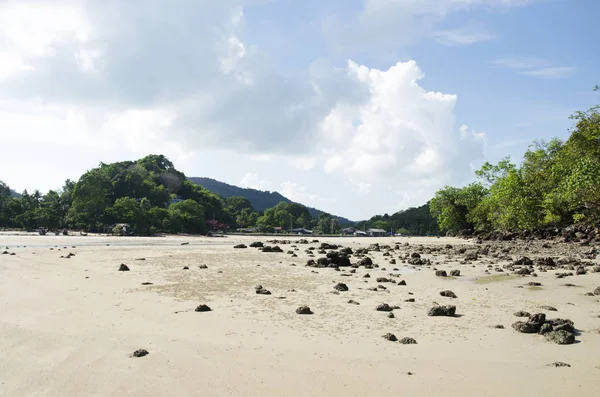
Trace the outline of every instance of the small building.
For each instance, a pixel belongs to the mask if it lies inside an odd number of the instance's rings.
[[[359,237],[363,237],[367,236],[367,232],[360,230],[355,230],[354,232],[354,236]]]
[[[355,233],[355,229],[353,227],[350,227],[342,229],[342,234],[345,235],[353,235]]]
[[[303,235],[313,234],[313,231],[308,229],[302,228],[294,228],[293,230],[292,228],[292,233],[296,234]]]
[[[367,232],[368,235],[372,237],[381,237],[386,236],[387,232],[386,230],[382,229],[368,229]]]
[[[275,234],[279,234],[282,233],[283,229],[284,228],[280,226],[276,226],[275,228],[274,226],[274,232]]]

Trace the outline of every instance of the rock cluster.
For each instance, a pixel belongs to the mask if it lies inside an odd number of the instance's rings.
[[[455,316],[456,310],[456,306],[452,305],[443,306],[437,305],[428,310],[428,316],[446,316],[451,317]]]
[[[518,321],[511,325],[517,331],[523,333],[536,333],[544,335],[547,340],[559,344],[571,344],[575,342],[575,330],[573,322],[567,319],[551,319],[547,320],[545,313],[538,313],[536,314],[530,315],[527,321]]]

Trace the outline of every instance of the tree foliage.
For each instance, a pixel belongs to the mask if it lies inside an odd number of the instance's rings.
[[[475,184],[462,188],[446,187],[438,191],[431,203],[431,212],[442,230],[456,231],[462,228],[473,228],[481,230],[524,230],[549,225],[565,225],[582,222],[597,223],[600,219],[600,107],[596,106],[588,110],[577,112],[571,117],[576,123],[565,143],[556,138],[549,141],[533,141],[519,165],[512,164],[509,158],[505,158],[495,165],[485,163],[475,174],[481,181],[474,195],[465,203],[464,196]]]

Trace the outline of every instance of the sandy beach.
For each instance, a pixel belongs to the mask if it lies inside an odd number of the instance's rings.
[[[555,271],[539,272],[537,277],[497,277],[504,273],[485,272],[489,264],[500,267],[512,261],[479,254],[479,260],[463,263],[465,254],[448,254],[463,246],[469,252],[482,248],[471,241],[447,238],[317,238],[320,243],[294,244],[301,236],[286,237],[292,244],[279,245],[284,253],[266,253],[255,248],[233,249],[234,245],[279,238],[235,236],[220,238],[171,236],[159,238],[84,236],[29,236],[0,234],[0,266],[0,396],[367,396],[593,396],[600,385],[600,296],[585,295],[600,286],[600,272],[557,279]],[[322,241],[354,249],[376,243],[392,245],[389,257],[384,249],[367,254],[379,268],[339,269],[306,267],[309,246],[316,247],[314,260],[324,256],[316,253]],[[519,310],[573,320],[576,330],[576,344],[560,345],[547,341],[542,335],[518,333],[511,327]],[[456,317],[438,317],[426,315],[434,303],[456,305]],[[403,255],[417,252],[432,265],[414,266],[402,262]],[[403,344],[382,338],[387,333],[416,339],[417,344]],[[382,303],[398,306],[392,319],[375,308]],[[440,270],[460,269],[460,277],[436,277],[434,267]],[[526,247],[531,258],[544,254],[540,241]],[[294,311],[307,304],[315,314],[301,316]],[[146,357],[130,357],[137,348],[149,351]],[[336,292],[333,287],[339,282],[347,284],[349,291]],[[255,285],[262,285],[271,295],[255,294]],[[442,290],[452,290],[458,298],[439,296]],[[200,304],[209,305],[211,312],[193,311]],[[377,277],[389,277],[395,282],[378,282]],[[568,363],[571,367],[553,367],[554,362]],[[126,264],[131,271],[118,271],[120,264]],[[508,253],[512,260],[520,253],[514,250]],[[539,308],[552,305],[556,312]],[[539,282],[542,286],[530,287],[529,282]],[[569,246],[555,243],[562,250]]]

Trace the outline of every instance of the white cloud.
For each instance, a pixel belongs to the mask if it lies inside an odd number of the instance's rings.
[[[489,62],[493,65],[507,69],[513,70],[520,74],[538,78],[549,79],[557,79],[566,78],[572,75],[575,70],[575,68],[567,66],[552,66],[550,62],[541,58],[509,56],[507,57],[499,57]]]
[[[151,0],[134,2],[89,0],[85,1],[0,2],[0,44],[0,59],[12,59],[11,63],[0,64],[0,128],[3,140],[0,155],[19,161],[16,151],[25,148],[32,172],[11,169],[0,177],[49,184],[52,178],[36,179],[36,168],[50,174],[58,159],[78,159],[61,165],[50,188],[61,184],[64,174],[72,178],[101,161],[123,160],[152,152],[166,154],[182,160],[189,176],[216,176],[218,172],[237,182],[242,168],[241,186],[264,190],[280,190],[292,199],[351,217],[365,217],[384,210],[393,212],[397,202],[420,205],[444,183],[459,183],[470,176],[470,164],[481,157],[485,141],[482,135],[455,125],[456,96],[424,90],[418,83],[425,76],[414,61],[402,62],[382,71],[350,60],[344,65],[334,65],[325,60],[317,60],[297,73],[285,75],[272,67],[269,57],[277,54],[264,54],[246,36],[243,0],[159,2]],[[437,1],[410,2],[419,15],[434,16],[483,2],[449,1],[441,10]],[[387,2],[366,1],[365,13],[379,13],[378,4],[385,9]],[[31,37],[26,27],[35,25]]]
[[[558,79],[565,78],[571,76],[575,69],[572,67],[567,67],[564,66],[560,67],[552,67],[530,70],[522,71],[521,74],[527,75],[540,78],[549,79]]]
[[[239,186],[246,188],[250,188],[258,190],[267,191],[271,191],[273,186],[272,182],[268,180],[264,180],[260,178],[256,173],[249,172],[239,181]]]
[[[309,206],[318,206],[333,204],[336,202],[336,199],[332,197],[328,198],[322,197],[316,194],[308,192],[306,187],[297,183],[290,181],[285,181],[280,184],[279,191],[282,195],[295,202],[302,203]]]
[[[423,78],[423,74],[414,61],[404,63],[399,63],[386,71],[371,69],[349,61],[349,73],[371,93],[361,102],[356,104],[338,103],[323,120],[320,125],[322,139],[327,142],[324,146],[336,149],[323,151],[325,158],[325,171],[345,174],[362,191],[368,191],[373,187],[380,187],[386,183],[398,184],[410,190],[416,184],[431,183],[431,189],[441,180],[453,180],[465,172],[465,164],[482,156],[483,142],[480,135],[468,134],[464,128],[459,131],[454,127],[454,108],[457,96],[425,91],[416,82]],[[361,121],[358,125],[353,122],[357,119]]]
[[[464,45],[469,45],[494,39],[496,36],[483,27],[478,25],[468,25],[460,28],[436,31],[431,34],[440,43],[451,46]]]

